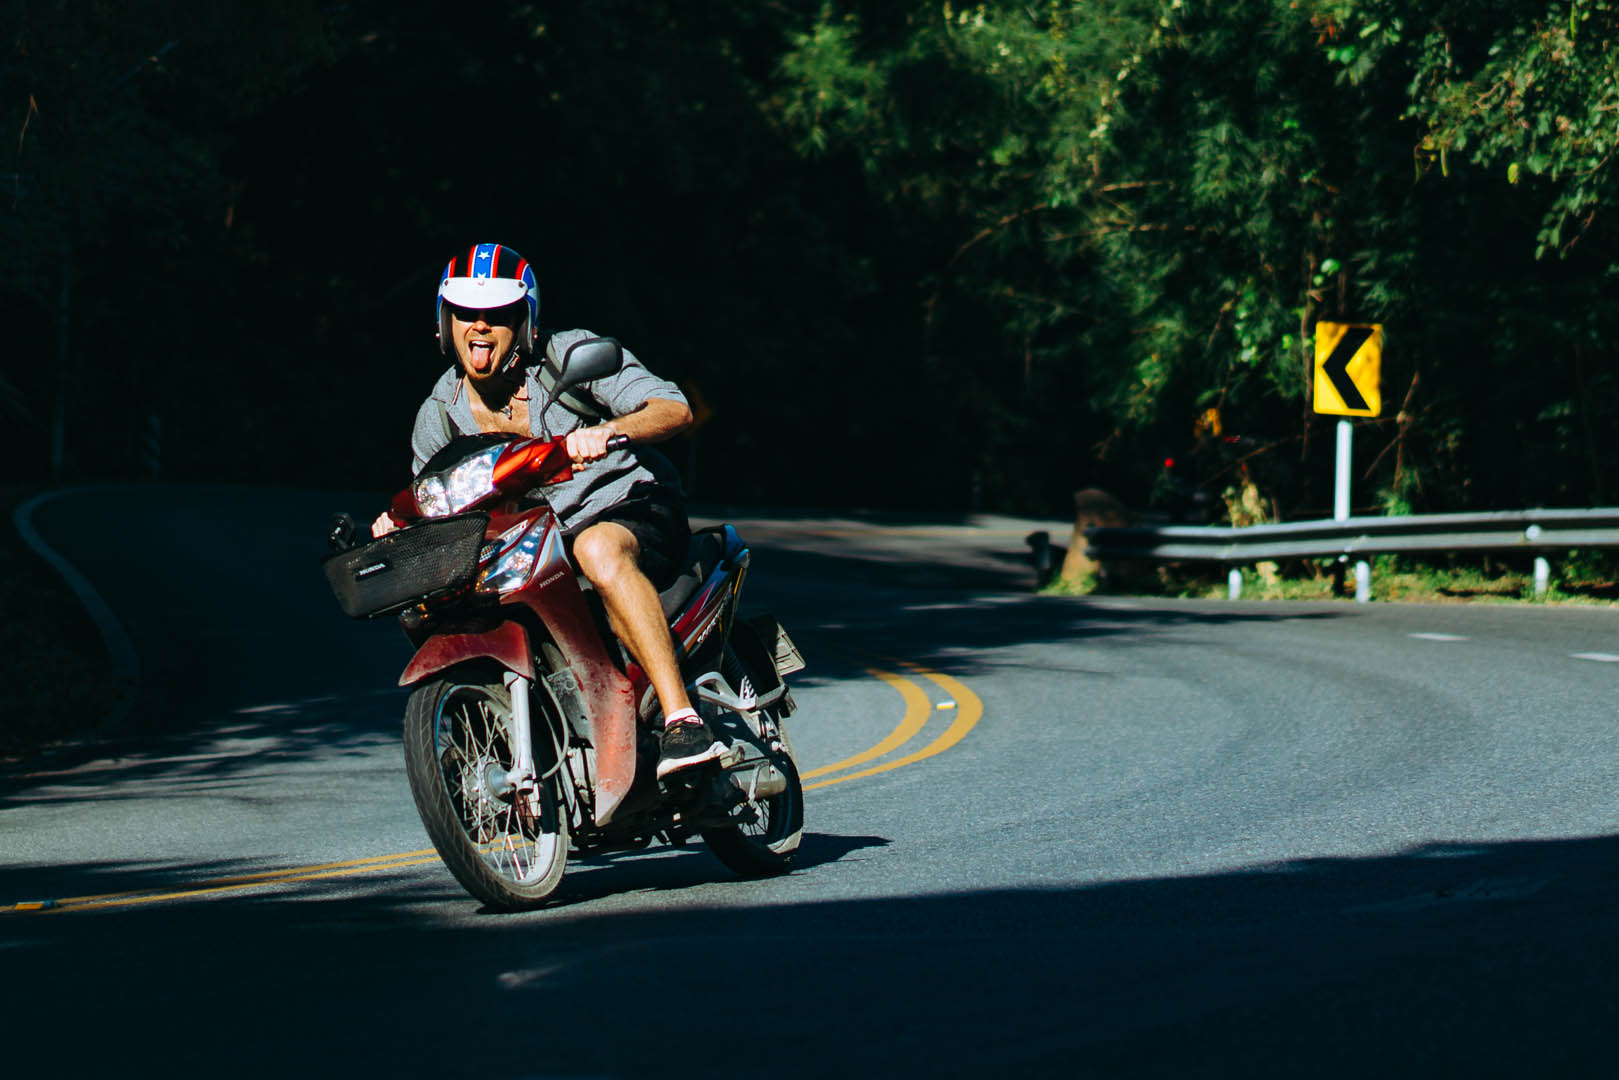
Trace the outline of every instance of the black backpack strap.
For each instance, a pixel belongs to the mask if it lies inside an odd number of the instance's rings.
[[[658,484],[676,493],[683,494],[683,487],[678,470],[662,453],[650,446],[637,446],[635,450],[636,457],[652,474]],[[567,388],[556,396],[555,400],[588,423],[599,423],[612,419],[613,415],[592,397],[574,388]],[[547,336],[544,352],[544,362],[540,365],[537,375],[538,381],[544,393],[549,396],[557,385],[562,364],[555,350],[553,337]]]
[[[569,410],[588,422],[597,423],[612,419],[612,414],[604,408],[593,398],[573,386],[555,395],[555,400]],[[543,360],[536,375],[541,388],[548,397],[552,395],[559,380],[562,364],[555,351],[554,338],[547,336]]]

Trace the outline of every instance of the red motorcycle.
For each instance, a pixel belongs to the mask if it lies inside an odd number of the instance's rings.
[[[792,641],[772,616],[738,617],[738,602],[750,560],[749,550],[731,525],[694,532],[687,572],[660,596],[694,704],[729,750],[715,762],[656,779],[658,702],[649,680],[609,631],[601,603],[567,558],[560,522],[543,499],[543,487],[573,475],[563,440],[483,435],[457,438],[392,502],[389,513],[402,527],[379,539],[356,545],[352,518],[335,516],[324,571],[345,613],[357,619],[396,615],[416,650],[399,683],[414,688],[404,714],[404,743],[409,781],[422,821],[445,864],[467,891],[496,910],[538,907],[557,889],[570,854],[645,847],[654,838],[679,845],[695,834],[733,871],[751,877],[785,872],[800,842],[803,823],[802,788],[784,723],[795,707],[784,678],[804,665]],[[570,347],[550,394],[617,372],[622,352],[612,339],[591,339]]]

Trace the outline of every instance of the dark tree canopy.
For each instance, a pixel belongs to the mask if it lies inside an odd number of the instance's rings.
[[[1172,509],[1194,485],[1225,498],[1235,514],[1319,512],[1330,501],[1331,421],[1309,410],[1312,326],[1319,317],[1385,324],[1384,417],[1358,425],[1357,504],[1433,509],[1612,502],[1619,398],[1612,353],[1618,5],[1590,0],[1528,5],[1482,0],[1119,0],[967,5],[934,2],[490,3],[448,18],[442,5],[5,0],[4,99],[9,131],[0,287],[17,330],[0,378],[7,447],[27,478],[49,480],[57,431],[64,478],[128,478],[145,474],[158,445],[164,478],[390,488],[404,477],[409,417],[443,363],[431,338],[433,278],[451,250],[487,238],[517,245],[539,268],[546,323],[609,332],[701,397],[710,419],[675,455],[705,500],[1065,511],[1072,490],[1093,485]]]

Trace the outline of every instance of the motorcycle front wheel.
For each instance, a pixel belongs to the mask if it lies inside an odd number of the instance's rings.
[[[503,780],[513,767],[510,696],[500,681],[446,678],[423,684],[409,697],[404,720],[404,747],[410,787],[424,826],[444,863],[467,892],[496,910],[514,911],[538,907],[555,891],[565,871],[569,845],[568,821],[559,799],[555,774],[539,781],[538,812]],[[550,753],[541,712],[534,709],[536,771],[546,774]]]

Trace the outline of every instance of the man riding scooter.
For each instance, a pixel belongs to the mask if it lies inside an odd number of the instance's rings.
[[[457,436],[505,432],[524,437],[565,438],[571,461],[591,467],[546,490],[546,497],[568,532],[573,559],[601,597],[611,628],[652,681],[663,715],[658,777],[720,757],[725,749],[690,704],[657,592],[684,569],[690,535],[678,479],[657,453],[638,454],[633,446],[608,450],[608,439],[625,435],[635,446],[661,442],[688,428],[693,416],[684,396],[674,384],[654,375],[626,349],[619,373],[551,397],[560,358],[572,343],[596,336],[585,330],[541,331],[539,290],[531,265],[510,246],[480,243],[449,260],[436,295],[440,350],[454,359],[418,410],[412,435],[413,474],[420,474],[430,458]],[[380,537],[397,524],[385,512],[371,528]]]

